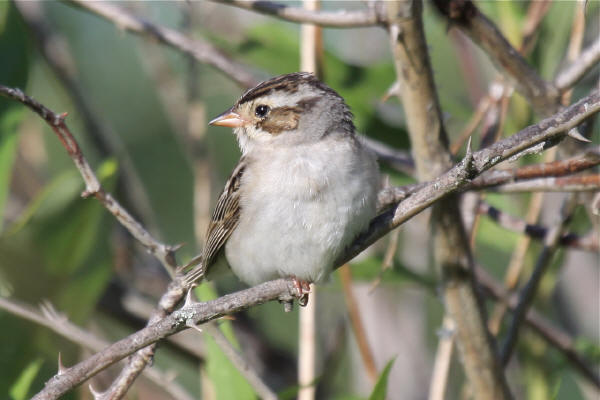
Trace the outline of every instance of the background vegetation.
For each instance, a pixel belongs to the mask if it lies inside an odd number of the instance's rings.
[[[227,129],[210,127],[205,122],[230,106],[244,89],[215,69],[197,62],[176,49],[119,30],[119,26],[63,1],[34,3],[34,13],[24,18],[22,3],[0,2],[0,84],[17,87],[56,112],[69,112],[67,122],[104,186],[162,242],[185,245],[176,253],[180,264],[197,254],[213,203],[240,154],[233,136]],[[83,182],[64,149],[44,121],[18,103],[0,98],[0,295],[35,306],[45,300],[75,324],[110,342],[140,328],[170,279],[162,266],[137,243],[95,199],[82,199]],[[444,308],[436,292],[437,277],[431,263],[427,212],[399,228],[399,238],[384,238],[352,263],[352,288],[378,373],[390,362],[387,398],[425,399],[440,335]],[[187,35],[207,39],[262,78],[299,70],[299,25],[212,2],[139,2],[117,4],[124,10]],[[405,116],[397,98],[382,99],[396,79],[386,31],[378,27],[343,30],[323,29],[322,79],[344,97],[353,110],[359,131],[398,150],[410,150]],[[599,252],[564,248],[557,253],[536,297],[535,308],[573,340],[577,352],[598,374],[600,326]],[[438,92],[450,141],[455,144],[498,74],[486,55],[426,3],[423,19]],[[337,272],[328,284],[318,287],[318,325],[317,398],[368,398],[375,384],[366,371],[348,315],[348,294]],[[57,354],[68,367],[91,353],[45,327],[0,310],[0,398],[25,399],[38,392],[57,369]],[[220,325],[273,389],[286,399],[296,395],[297,311],[287,313],[274,301],[236,315]],[[185,331],[177,342],[167,340],[157,353],[153,369],[175,374],[175,382],[195,398],[252,399],[254,392],[208,335]],[[506,376],[518,399],[598,399],[599,389],[584,378],[563,355],[529,330],[524,330]],[[578,3],[555,0],[539,26],[527,62],[549,81],[564,65]],[[479,264],[501,282],[520,236],[481,214],[472,250]],[[483,2],[477,4],[516,48],[520,46],[530,2]],[[508,96],[499,134],[506,137],[541,119],[520,94]],[[531,194],[486,193],[484,201],[505,212],[525,220]],[[461,398],[468,395],[458,357],[452,357],[447,398]],[[583,236],[598,229],[598,219],[579,206],[568,229]],[[140,379],[129,394],[130,398],[157,399],[173,396],[148,379]],[[583,47],[599,37],[599,2],[588,2]],[[205,299],[244,287],[234,276],[227,276],[201,288]],[[558,215],[559,195],[547,194],[539,224],[546,226]],[[386,163],[380,164],[391,185],[405,185],[416,180]],[[598,82],[598,66],[575,87],[573,100],[586,95]],[[540,242],[532,242],[525,255],[523,276],[527,278],[541,249]],[[324,9],[364,9],[363,2],[323,3]],[[93,380],[96,388],[107,387],[117,369],[110,369]],[[387,269],[381,266],[391,239],[398,242]],[[543,162],[544,154],[534,154],[508,167]],[[64,398],[90,398],[88,387],[81,387]],[[473,134],[473,148],[479,148],[486,121]],[[61,73],[45,53],[50,51],[61,63]],[[600,137],[596,128],[591,138],[597,147]],[[492,315],[494,302],[485,304]]]

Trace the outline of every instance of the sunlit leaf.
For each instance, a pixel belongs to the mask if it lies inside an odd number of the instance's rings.
[[[42,364],[42,359],[37,359],[29,364],[21,373],[10,390],[10,396],[12,400],[24,400],[28,398],[28,393],[30,389],[31,385],[37,374]]]
[[[252,399],[256,398],[253,390],[246,380],[229,360],[214,340],[208,333],[203,335],[206,346],[206,368],[207,374],[213,385],[216,393],[217,400],[238,399]],[[204,301],[216,298],[218,296],[210,283],[204,283],[195,290],[200,299]],[[230,342],[235,347],[239,347],[232,328],[230,321],[223,320],[218,322],[219,327]]]

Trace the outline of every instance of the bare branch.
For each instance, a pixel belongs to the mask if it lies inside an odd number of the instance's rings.
[[[242,87],[252,87],[259,83],[257,77],[251,73],[249,67],[235,61],[225,55],[218,49],[208,42],[198,38],[193,40],[176,31],[150,22],[140,17],[132,15],[121,9],[108,3],[100,2],[92,2],[80,0],[68,0],[66,1],[105,19],[113,23],[121,29],[150,38],[173,47],[203,63],[211,66],[231,78]]]
[[[501,351],[501,358],[503,365],[507,364],[517,343],[519,329],[535,296],[540,282],[548,267],[562,236],[563,236],[567,226],[571,219],[576,203],[576,196],[570,193],[563,204],[559,221],[551,229],[547,234],[544,241],[544,247],[537,260],[532,275],[521,292],[518,303],[514,311],[513,318]]]
[[[555,79],[555,85],[559,90],[564,91],[572,87],[589,71],[596,66],[597,66],[600,60],[600,38],[597,38],[591,45],[582,51],[578,58],[558,73]]]
[[[373,385],[377,382],[378,374],[373,355],[370,347],[367,338],[355,295],[354,294],[352,284],[352,273],[349,265],[346,264],[339,268],[339,272],[346,305],[351,325],[367,375],[370,381]]]
[[[600,146],[595,147],[587,150],[582,154],[565,160],[539,164],[529,165],[513,169],[499,170],[490,171],[474,179],[468,189],[481,189],[518,181],[537,178],[552,177],[557,177],[574,174],[596,166],[600,164]]]
[[[478,399],[509,399],[511,395],[502,370],[496,358],[495,344],[487,329],[484,311],[476,290],[472,274],[473,260],[460,211],[458,196],[450,195],[434,206],[432,212],[433,245],[435,264],[441,276],[443,301],[448,317],[454,320],[456,328],[456,341],[467,379]],[[434,179],[452,166],[452,159],[435,86],[423,27],[422,14],[423,2],[418,0],[400,0],[385,3],[389,20],[388,29],[400,95],[405,113],[418,180],[423,181]],[[473,160],[469,143],[464,163],[465,170],[469,170]],[[410,201],[416,194],[404,201]]]
[[[600,174],[588,175],[568,177],[556,177],[542,178],[504,184],[485,189],[503,193],[520,193],[543,192],[590,192],[600,190]]]
[[[56,312],[52,305],[46,302],[41,305],[43,311],[43,315],[29,306],[7,298],[0,297],[0,308],[13,314],[47,328],[75,343],[90,350],[98,352],[109,345],[109,343],[71,323],[66,317]],[[154,382],[175,398],[183,400],[192,400],[193,398],[188,392],[179,385],[168,378],[167,374],[157,369],[145,370],[145,376]],[[67,369],[62,365],[62,373]],[[59,369],[62,364],[59,360]]]
[[[502,227],[509,230],[527,235],[532,238],[540,240],[544,240],[548,233],[548,228],[542,226],[530,224],[523,220],[513,216],[484,202],[480,202],[479,207],[479,212],[486,215]],[[573,233],[566,233],[560,239],[561,245],[587,251],[598,252],[600,248],[600,239],[594,230],[589,234],[583,237]]]
[[[579,373],[597,388],[600,388],[600,377],[596,371],[576,352],[574,340],[565,332],[561,330],[532,308],[525,316],[525,322],[529,328],[539,335],[552,347],[560,351]],[[518,302],[518,296],[509,294],[506,288],[489,275],[486,270],[478,266],[476,269],[477,278],[479,283],[485,290],[487,294],[500,302],[513,311],[516,309]]]
[[[150,347],[159,340],[187,328],[189,324],[197,325],[254,306],[273,300],[281,298],[292,299],[295,294],[295,290],[292,281],[288,279],[280,279],[264,283],[248,289],[221,297],[211,301],[193,304],[176,311],[162,319],[123,339],[112,344],[100,352],[56,375],[47,382],[45,388],[32,399],[37,400],[57,399],[69,390],[111,365],[138,350]]]
[[[433,370],[430,381],[428,400],[442,400],[446,398],[446,393],[448,378],[454,345],[455,333],[455,329],[454,320],[445,314],[442,325],[438,333],[439,338]]]
[[[429,183],[425,184],[394,207],[374,219],[368,231],[361,235],[338,260],[336,264],[341,265],[354,257],[385,234],[414,216],[449,194],[459,191],[468,186],[471,179],[507,159],[517,159],[530,148],[546,142],[551,146],[557,144],[557,140],[563,138],[568,130],[578,125],[586,119],[600,111],[600,93],[597,89],[589,95],[554,115],[526,128],[511,136],[497,142],[485,149],[473,153],[470,160],[464,160],[439,177]]]
[[[111,194],[105,191],[84,156],[76,140],[65,123],[66,113],[59,115],[25,94],[20,90],[0,85],[0,94],[20,102],[42,117],[56,134],[80,173],[87,187],[82,194],[83,197],[94,196],[145,248],[159,260],[168,271],[173,271],[176,266],[174,255],[175,248],[164,244],[153,238],[147,230],[136,220],[113,198]]]
[[[441,14],[449,19],[451,26],[456,26],[487,53],[491,60],[515,82],[519,91],[528,99],[536,109],[547,115],[555,111],[558,103],[558,90],[551,83],[544,81],[502,34],[495,24],[482,14],[472,1],[468,0],[463,1],[453,0],[434,0],[433,3]]]
[[[394,169],[409,176],[413,176],[415,172],[414,162],[409,152],[396,149],[384,143],[368,137],[366,136],[359,136],[359,138],[363,144],[376,154],[379,161],[386,163]]]
[[[366,27],[380,25],[384,23],[383,17],[378,14],[376,8],[370,8],[363,11],[348,11],[344,10],[336,11],[326,11],[310,10],[270,1],[258,0],[251,0],[247,1],[237,0],[212,0],[212,1],[245,9],[276,17],[287,21],[299,23],[309,23],[326,27],[347,28]]]

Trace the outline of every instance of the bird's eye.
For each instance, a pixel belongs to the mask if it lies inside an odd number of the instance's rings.
[[[265,117],[269,111],[269,106],[265,105],[258,105],[255,110],[255,115],[261,118]]]

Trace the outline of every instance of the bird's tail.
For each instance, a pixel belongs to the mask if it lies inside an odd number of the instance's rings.
[[[177,272],[178,275],[183,274],[183,282],[185,286],[189,286],[195,283],[200,280],[204,276],[205,272],[204,264],[202,255],[198,255],[185,265],[178,267]]]

